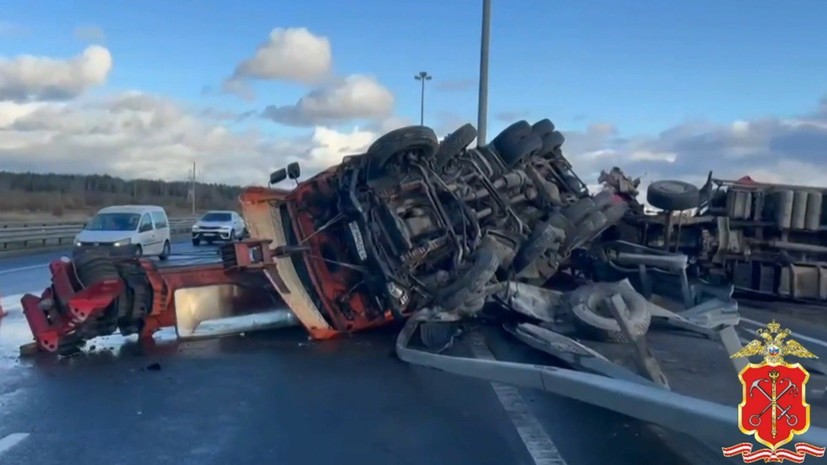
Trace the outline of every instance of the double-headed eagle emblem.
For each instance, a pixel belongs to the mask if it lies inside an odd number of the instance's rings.
[[[742,385],[742,401],[738,407],[738,427],[744,435],[751,436],[766,448],[753,451],[753,443],[745,442],[722,448],[724,457],[742,456],[745,463],[752,463],[761,460],[765,462],[780,462],[788,460],[801,464],[807,456],[824,457],[826,448],[802,442],[795,443],[794,450],[780,448],[798,436],[806,433],[810,426],[810,408],[805,399],[805,388],[810,375],[800,363],[787,363],[783,357],[819,358],[790,337],[790,329],[781,329],[781,325],[774,320],[756,332],[759,338],[750,342],[730,358],[744,358],[760,355],[764,359],[759,363],[749,363],[739,372],[739,379]]]
[[[819,358],[794,340],[783,340],[792,334],[789,329],[785,329],[781,330],[781,325],[774,320],[768,324],[766,329],[762,328],[757,330],[756,333],[762,339],[757,339],[750,342],[740,350],[731,356],[731,358],[744,358],[762,354],[766,363],[770,365],[785,364],[784,357],[789,356],[804,358]]]

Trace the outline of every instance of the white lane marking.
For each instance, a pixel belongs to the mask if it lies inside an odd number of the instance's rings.
[[[796,333],[792,337],[797,340],[801,340],[827,348],[827,342],[823,340]],[[740,320],[747,323],[760,327],[765,327],[767,323],[761,323],[761,322],[742,317],[741,316]]]
[[[8,435],[0,440],[0,456],[7,452],[14,447],[27,438],[30,435],[27,433],[14,433]]]
[[[9,270],[4,270],[0,271],[0,275],[7,274],[15,273],[25,271],[31,270],[48,267],[48,264],[41,264],[37,265],[33,265],[24,267],[8,269]]]
[[[512,386],[496,382],[491,382],[492,388],[506,411],[533,460],[536,465],[567,465],[554,443],[535,416],[532,414],[517,388]],[[471,339],[471,350],[476,358],[487,360],[496,360],[479,335],[475,334]]]

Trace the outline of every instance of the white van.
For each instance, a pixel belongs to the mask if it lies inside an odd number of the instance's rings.
[[[161,259],[166,259],[170,254],[171,243],[169,221],[164,209],[160,206],[142,205],[128,205],[102,208],[85,226],[75,239],[75,246],[77,250],[89,247],[111,247],[130,252],[136,255],[151,256],[157,256]]]

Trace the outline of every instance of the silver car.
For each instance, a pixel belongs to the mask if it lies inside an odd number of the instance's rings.
[[[231,241],[242,239],[246,234],[246,226],[242,217],[234,211],[220,211],[216,210],[205,213],[192,227],[192,241],[193,245],[198,246],[203,240],[209,244],[215,241]]]

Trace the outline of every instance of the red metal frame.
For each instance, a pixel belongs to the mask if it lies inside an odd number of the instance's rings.
[[[40,297],[28,294],[21,299],[24,314],[39,347],[50,352],[58,351],[61,342],[74,336],[79,326],[89,320],[95,320],[110,305],[115,301],[124,289],[124,283],[119,280],[106,280],[95,283],[76,292],[73,282],[74,269],[71,262],[58,260],[49,264],[53,285],[45,290]],[[55,300],[60,301],[69,312],[59,313],[52,304]]]
[[[84,323],[94,321],[111,305],[115,302],[125,289],[125,283],[119,279],[99,281],[84,288],[80,287],[74,277],[74,266],[71,261],[60,259],[49,264],[53,284],[39,296],[28,294],[21,299],[24,314],[37,344],[40,349],[50,352],[57,352],[62,343],[75,343],[78,337],[89,337],[78,333]],[[137,259],[149,282],[153,297],[152,307],[146,317],[139,337],[148,339],[161,328],[176,326],[176,316],[174,294],[177,289],[215,285],[243,283],[251,277],[250,273],[268,268],[270,279],[279,279],[266,241],[245,241],[233,244],[237,263],[229,267],[222,263],[163,268],[158,268],[150,259]],[[55,301],[60,302],[65,311],[58,311]],[[262,272],[260,279],[267,279]]]

